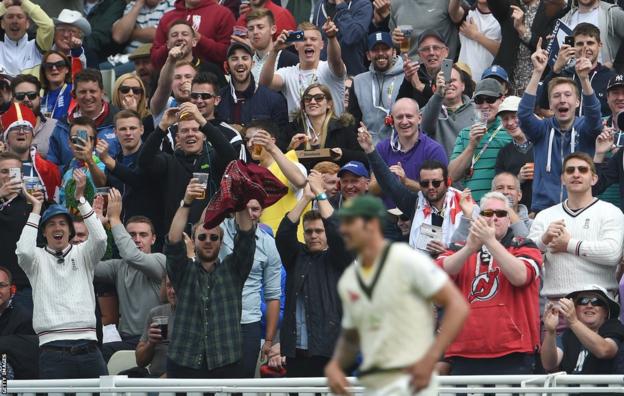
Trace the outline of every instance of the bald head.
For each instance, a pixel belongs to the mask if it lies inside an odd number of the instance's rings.
[[[393,117],[396,112],[401,111],[408,111],[415,114],[419,114],[420,112],[419,105],[414,99],[410,98],[401,98],[396,101],[392,108]]]
[[[396,101],[392,109],[392,114],[394,127],[399,137],[403,144],[410,142],[413,144],[417,141],[418,137],[419,126],[421,119],[419,107],[417,102],[410,98],[402,98]],[[409,143],[407,146],[411,146]]]

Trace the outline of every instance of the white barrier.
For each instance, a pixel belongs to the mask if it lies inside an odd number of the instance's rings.
[[[177,392],[193,394],[197,395],[206,392],[221,394],[240,393],[256,396],[268,394],[279,394],[296,393],[300,394],[329,393],[325,378],[240,379],[220,380],[198,379],[136,379],[123,376],[106,376],[98,379],[52,380],[20,380],[8,381],[8,392],[13,394],[30,395],[41,393],[52,395],[60,395],[64,393],[118,395],[147,395],[147,393],[158,393],[162,395],[173,395]],[[624,375],[568,375],[562,373],[547,375],[479,376],[439,376],[439,395],[450,395],[458,393],[479,394],[489,393],[504,394],[539,395],[591,393],[602,394],[624,393]],[[349,378],[354,385],[353,391],[358,395],[363,389],[357,386],[357,379]]]

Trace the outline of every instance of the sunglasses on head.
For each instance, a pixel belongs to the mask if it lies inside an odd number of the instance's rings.
[[[119,91],[123,94],[127,94],[131,91],[136,95],[142,95],[144,91],[142,91],[144,90],[140,87],[120,86]]]
[[[500,97],[495,97],[491,96],[479,95],[481,96],[476,96],[474,99],[474,103],[479,105],[485,103],[492,104],[496,102]]]
[[[572,175],[577,170],[582,174],[586,174],[588,173],[590,169],[589,166],[585,166],[581,165],[582,166],[567,166],[565,169],[565,173],[569,175]]]
[[[67,67],[67,65],[65,61],[58,61],[56,62],[45,62],[43,63],[43,67],[46,69],[51,70],[54,68],[55,68],[59,69],[63,67]]]
[[[605,307],[606,309],[607,305],[606,302],[601,299],[597,297],[590,297],[584,296],[586,297],[580,297],[575,300],[575,305],[585,306],[590,304],[595,307]]]
[[[196,92],[191,92],[190,96],[191,98],[196,100],[200,99],[204,100],[208,100],[213,98],[217,96],[215,95],[210,93]]]
[[[31,92],[25,92],[15,93],[15,99],[19,101],[23,101],[27,96],[29,100],[35,100],[39,95],[38,93],[34,91],[29,91]]]
[[[480,214],[485,217],[493,217],[494,215],[498,218],[502,218],[507,217],[508,213],[507,210],[501,210],[503,209],[496,210],[486,209],[480,212]]]
[[[421,180],[419,183],[422,187],[427,188],[431,185],[435,188],[437,188],[445,181],[443,180]]]
[[[206,241],[207,237],[208,238],[213,242],[217,241],[220,239],[219,235],[215,234],[209,234],[211,235],[205,234],[199,234],[197,237],[198,240],[202,242]]]
[[[323,94],[317,94],[315,95],[304,95],[304,97],[303,98],[305,103],[310,103],[314,98],[314,101],[318,103],[319,102],[325,99],[325,95]]]

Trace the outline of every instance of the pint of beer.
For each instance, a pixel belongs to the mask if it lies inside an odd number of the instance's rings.
[[[399,25],[398,28],[404,36],[403,40],[401,41],[400,48],[401,53],[408,53],[410,49],[411,35],[412,37],[413,27],[410,25]]]

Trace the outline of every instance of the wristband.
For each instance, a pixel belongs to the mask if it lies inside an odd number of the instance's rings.
[[[325,192],[321,192],[315,197],[317,201],[327,200],[328,198],[326,193]]]

